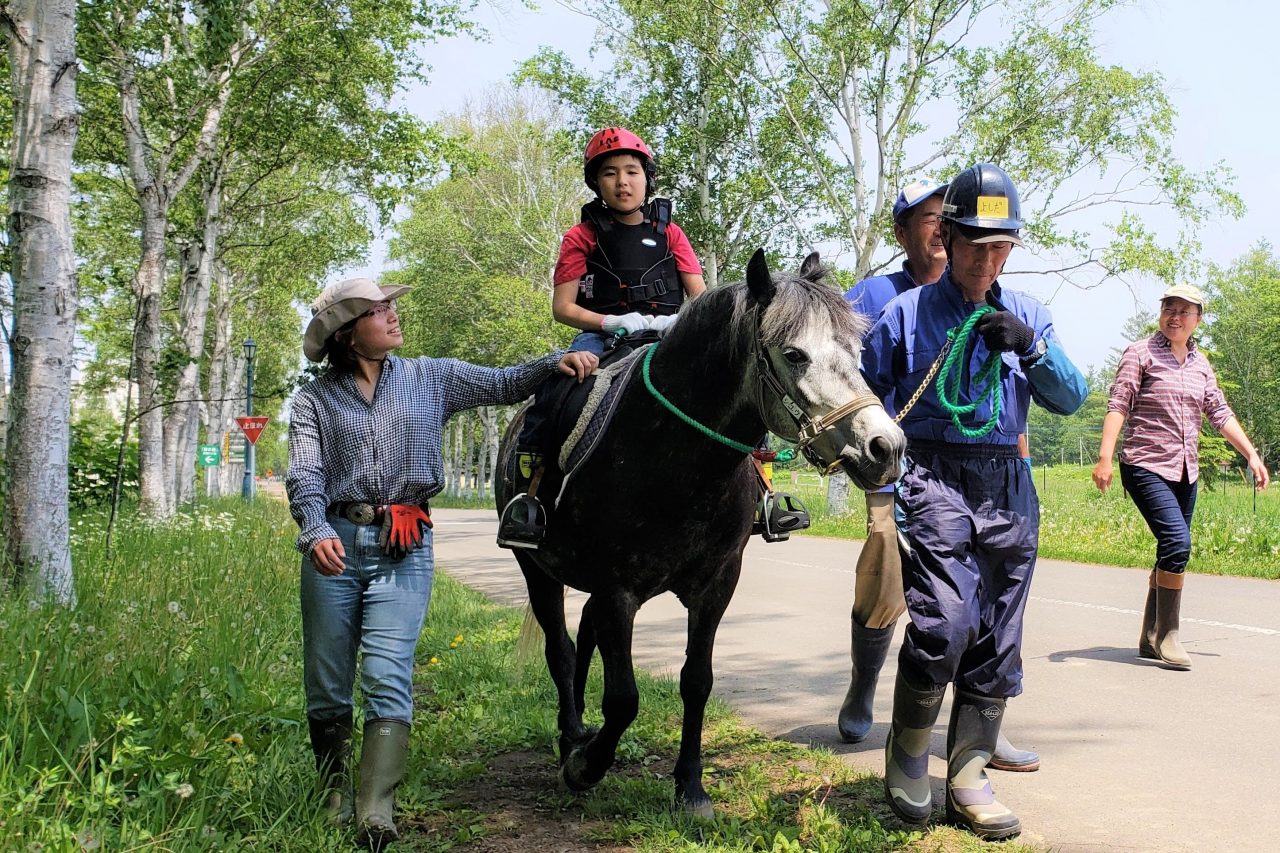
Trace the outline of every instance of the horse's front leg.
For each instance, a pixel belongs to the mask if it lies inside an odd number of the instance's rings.
[[[673,772],[677,803],[690,813],[705,818],[715,817],[713,807],[702,783],[701,741],[706,705],[712,690],[714,678],[712,666],[713,647],[718,627],[736,586],[736,571],[730,575],[732,582],[713,584],[699,598],[685,601],[689,609],[688,642],[685,661],[680,678],[680,689],[683,706],[683,717],[680,752]]]
[[[545,573],[524,554],[518,551],[515,555],[525,576],[532,610],[544,634],[545,642],[544,652],[549,673],[555,687],[558,699],[559,757],[562,763],[573,747],[586,741],[589,736],[583,725],[581,708],[573,696],[575,648],[567,632],[564,611],[564,586]]]
[[[607,599],[594,594],[588,602],[594,635],[599,647],[603,663],[604,691],[602,703],[603,725],[585,745],[573,749],[562,765],[561,777],[570,790],[583,791],[598,783],[615,760],[617,746],[623,734],[638,714],[639,699],[633,671],[631,649],[634,619],[638,606],[630,595],[618,594]]]

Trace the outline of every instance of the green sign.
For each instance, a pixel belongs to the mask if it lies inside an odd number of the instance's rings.
[[[222,456],[221,449],[218,444],[198,444],[197,456],[199,464],[206,467],[219,466]]]

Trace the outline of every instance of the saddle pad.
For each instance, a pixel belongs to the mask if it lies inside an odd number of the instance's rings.
[[[557,501],[557,505],[572,477],[590,457],[607,431],[622,395],[648,347],[643,346],[596,374],[596,382],[589,395],[577,422],[562,446],[559,457],[559,465],[564,474]]]

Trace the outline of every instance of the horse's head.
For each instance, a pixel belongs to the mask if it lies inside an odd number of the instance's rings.
[[[806,258],[798,274],[786,273],[771,275],[762,250],[757,251],[748,263],[745,313],[754,316],[756,324],[756,370],[760,413],[769,431],[799,444],[807,459],[825,473],[842,468],[860,488],[873,489],[893,482],[899,477],[906,444],[904,435],[871,392],[860,372],[861,348],[867,320],[852,310],[837,291],[823,283],[826,272],[815,251]]]

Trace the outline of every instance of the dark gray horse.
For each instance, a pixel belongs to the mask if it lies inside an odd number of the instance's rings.
[[[532,610],[544,632],[546,660],[558,694],[561,776],[569,788],[582,791],[597,783],[614,761],[618,741],[639,712],[631,649],[634,618],[642,603],[665,591],[674,592],[689,611],[686,659],[679,680],[684,712],[680,753],[674,769],[677,802],[693,813],[710,817],[713,808],[702,784],[701,739],[705,705],[713,686],[712,653],[717,627],[735,589],[759,491],[744,446],[754,446],[767,430],[799,443],[808,459],[826,470],[844,469],[861,488],[875,488],[897,479],[906,440],[860,377],[858,366],[865,321],[827,284],[816,253],[807,258],[799,274],[771,276],[761,251],[749,263],[746,283],[710,291],[685,307],[652,356],[650,377],[656,390],[685,415],[738,445],[738,450],[703,434],[660,403],[637,374],[625,389],[611,429],[571,483],[551,517],[546,538],[536,551],[514,551],[527,583]],[[604,666],[603,726],[597,731],[583,727],[584,689],[592,654],[598,645]],[[566,630],[563,599],[564,585],[589,593],[575,647]],[[508,471],[519,417],[504,437],[499,471]],[[499,509],[511,498],[511,482],[503,481],[495,491]]]

